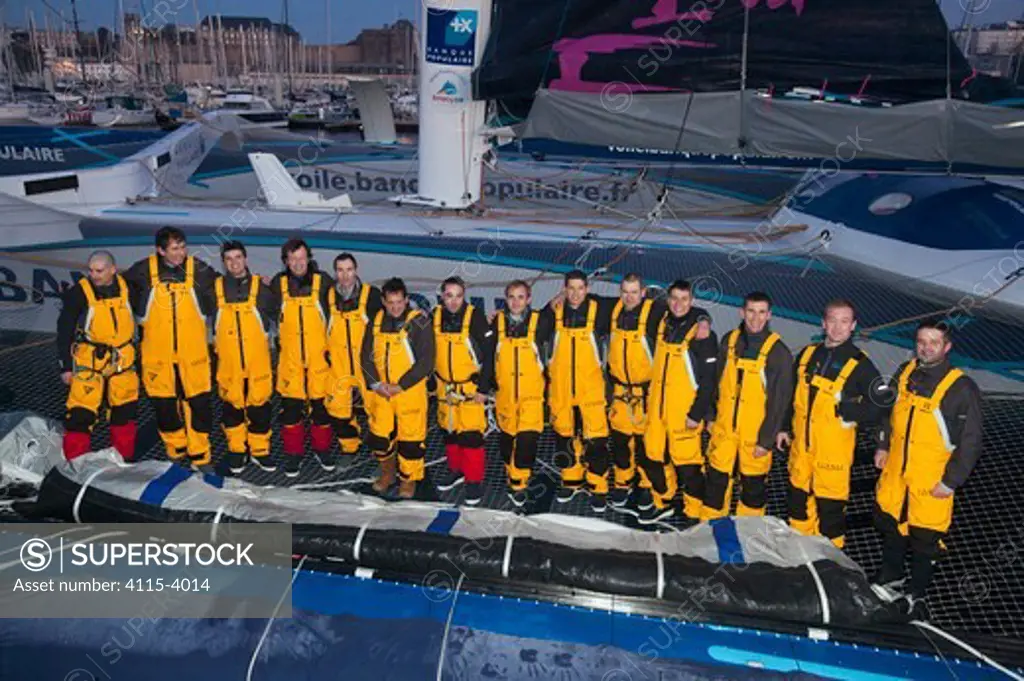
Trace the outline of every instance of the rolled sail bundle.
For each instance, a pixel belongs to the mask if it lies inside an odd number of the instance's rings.
[[[864,626],[884,618],[885,606],[872,592],[860,567],[825,539],[799,536],[777,518],[728,518],[699,525],[684,532],[656,533],[637,531],[605,521],[555,514],[521,515],[481,508],[457,509],[437,503],[391,502],[349,492],[326,492],[255,486],[239,480],[192,473],[174,464],[147,460],[126,467],[110,449],[53,466],[44,478],[32,515],[82,522],[283,522],[292,524],[295,554],[329,558],[356,566],[426,579],[432,573],[462,574],[468,584],[475,580],[508,584],[511,592],[543,585],[662,600],[686,617],[712,618],[721,615],[766,619],[800,625]]]

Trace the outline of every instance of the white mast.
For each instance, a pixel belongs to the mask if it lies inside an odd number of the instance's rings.
[[[34,62],[36,66],[37,73],[42,77],[44,67],[42,50],[37,33],[37,29],[34,18],[34,12],[28,8],[28,19],[30,28],[31,42],[31,48]]]
[[[195,58],[198,66],[205,66],[206,62],[206,50],[204,49],[205,35],[201,22],[198,6],[198,0],[193,0],[193,6],[196,24],[195,43],[197,53]],[[195,72],[200,73],[203,69],[197,68]]]
[[[218,44],[219,54],[222,71],[222,76],[223,82],[222,86],[226,91],[230,87],[228,67],[227,63],[222,19],[222,15],[218,12],[217,16],[218,30]]]
[[[333,48],[331,40],[331,14],[330,10],[331,0],[325,0],[326,21],[327,33],[326,45],[327,51],[327,66],[326,70],[328,77],[328,82],[332,82],[333,66],[332,64]]]
[[[423,0],[420,15],[422,39],[419,46],[419,108],[420,124],[418,142],[419,191],[417,196],[398,197],[396,201],[445,209],[460,209],[468,207],[481,199],[482,157],[487,147],[481,133],[485,122],[486,102],[472,100],[471,74],[481,59],[490,29],[492,0],[459,0],[458,9],[452,9],[452,0]]]
[[[242,65],[242,73],[240,79],[248,79],[249,69],[246,41],[247,43],[247,33],[244,26],[240,26],[238,29],[240,34]]]

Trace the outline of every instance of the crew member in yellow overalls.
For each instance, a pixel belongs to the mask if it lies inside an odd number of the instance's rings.
[[[704,309],[693,306],[692,288],[689,282],[678,280],[669,285],[667,296],[668,313],[662,317],[657,330],[650,389],[647,404],[647,425],[644,435],[643,456],[638,457],[641,478],[639,498],[636,505],[640,524],[652,524],[676,514],[674,500],[679,485],[683,492],[683,514],[690,523],[700,520],[705,490],[702,436],[713,399],[717,374],[717,337],[710,329],[710,317]]]
[[[184,461],[186,454],[193,467],[205,467],[211,462],[210,433],[212,428],[213,414],[211,390],[212,382],[207,321],[206,317],[214,314],[212,289],[217,273],[204,262],[188,254],[185,235],[176,227],[162,227],[156,234],[156,253],[134,264],[126,274],[141,329],[140,357],[142,384],[156,415],[157,427],[169,456],[176,461]]]
[[[846,530],[846,507],[849,496],[851,471],[858,427],[876,424],[886,397],[879,374],[873,363],[851,340],[856,326],[856,314],[852,303],[841,298],[828,303],[823,316],[824,342],[809,344],[797,355],[792,413],[785,422],[790,430],[778,433],[776,446],[781,450],[790,444],[788,505],[790,526],[804,534],[826,536],[839,548],[844,547]]]
[[[556,502],[567,503],[581,490],[585,478],[591,494],[590,506],[594,512],[604,512],[608,490],[608,439],[609,433],[601,343],[606,339],[609,331],[611,312],[617,299],[590,297],[586,275],[582,271],[574,270],[565,275],[563,293],[550,307],[554,315],[554,337],[549,369],[548,403],[556,439],[555,462],[562,470],[562,483],[556,495]]]
[[[485,406],[493,379],[493,360],[490,330],[482,309],[465,301],[465,283],[458,277],[450,277],[441,284],[441,304],[435,307],[432,314],[436,351],[434,374],[437,388],[437,424],[445,433],[446,458],[448,467],[437,484],[439,490],[448,491],[465,482],[465,503],[471,506],[479,504],[482,499],[486,459],[484,437],[487,426]]]
[[[647,290],[640,274],[628,273],[620,283],[620,299],[616,301],[611,312],[607,359],[608,376],[611,386],[611,395],[609,415],[611,455],[614,473],[614,482],[610,497],[611,506],[618,508],[626,506],[635,481],[637,461],[644,456],[644,434],[647,424],[647,403],[653,367],[653,350],[659,324],[665,312],[665,301],[646,299]]]
[[[492,323],[496,417],[500,433],[499,448],[507,471],[510,499],[516,508],[523,508],[529,499],[528,489],[540,437],[544,427],[544,404],[546,384],[546,368],[544,362],[553,333],[553,318],[549,310],[539,311],[530,309],[532,288],[526,281],[516,280],[505,287],[506,307],[498,312]]]
[[[328,292],[328,306],[330,313],[328,324],[328,357],[331,368],[331,379],[325,400],[325,407],[333,423],[334,431],[342,455],[355,455],[360,444],[360,429],[353,396],[358,391],[364,410],[374,394],[366,391],[362,370],[359,366],[363,337],[367,326],[382,308],[381,293],[377,287],[362,282],[358,275],[358,263],[352,253],[338,254],[334,261],[336,283]]]
[[[983,430],[980,392],[974,381],[949,363],[948,356],[952,346],[948,326],[943,322],[926,321],[919,325],[916,336],[916,357],[899,368],[889,383],[891,416],[883,420],[874,464],[882,471],[876,489],[875,522],[883,537],[881,569],[872,578],[873,588],[883,597],[896,600],[899,613],[914,618],[926,617],[923,599],[933,576],[934,564],[952,520],[955,492],[963,486],[981,455]],[[904,581],[905,558],[908,545],[910,550],[909,592],[899,598]]]
[[[708,457],[705,496],[702,519],[719,518],[729,514],[734,471],[738,464],[741,486],[737,516],[764,515],[767,498],[767,481],[777,434],[782,430],[792,395],[792,355],[779,336],[770,330],[771,300],[766,293],[754,292],[745,296],[741,312],[743,323],[723,338],[719,352],[718,398]]]
[[[110,442],[126,462],[134,459],[139,382],[135,358],[135,322],[130,305],[128,284],[118,273],[113,255],[106,251],[96,251],[89,256],[88,276],[81,279],[63,295],[63,303],[57,325],[57,344],[63,382],[70,387],[65,411],[63,446],[65,456],[69,461],[90,451],[92,431],[105,397],[109,406]]]
[[[271,398],[273,391],[273,368],[270,351],[269,331],[272,321],[276,318],[275,299],[267,285],[249,271],[245,245],[238,241],[223,242],[220,251],[226,273],[215,281],[214,292],[217,310],[214,325],[214,347],[217,357],[216,379],[222,404],[221,423],[228,447],[227,466],[235,475],[242,472],[250,458],[261,470],[272,471],[276,469],[270,454],[271,422]]]
[[[306,441],[305,421],[308,415],[311,422],[309,433],[311,448],[321,467],[331,472],[336,466],[331,420],[324,403],[330,382],[330,369],[327,356],[327,325],[330,314],[328,295],[334,284],[332,278],[319,270],[309,247],[303,239],[291,238],[281,248],[281,259],[286,269],[276,275],[269,285],[279,311],[278,332],[279,353],[276,386],[281,398],[280,426],[284,457],[285,476],[294,477],[299,474]]]
[[[425,470],[424,459],[428,417],[428,398],[427,381],[434,368],[435,342],[432,323],[425,313],[410,308],[407,288],[401,279],[394,278],[387,281],[382,288],[384,310],[379,311],[365,335],[361,354],[366,385],[377,394],[368,404],[369,434],[365,442],[380,462],[381,471],[372,488],[382,495],[395,483],[396,470],[400,476],[399,497],[413,499],[419,481],[423,479]]]

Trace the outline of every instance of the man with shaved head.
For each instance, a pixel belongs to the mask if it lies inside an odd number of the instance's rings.
[[[111,443],[126,461],[134,458],[139,380],[135,364],[135,323],[130,305],[128,285],[118,272],[114,257],[109,251],[94,251],[88,259],[88,276],[80,280],[63,295],[63,306],[58,320],[57,341],[62,381],[70,387],[66,405],[63,449],[67,459],[71,460],[91,450],[91,434],[104,399],[108,404]]]

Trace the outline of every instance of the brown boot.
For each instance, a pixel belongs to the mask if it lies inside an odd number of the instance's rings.
[[[380,469],[380,474],[372,486],[373,490],[379,494],[383,494],[387,492],[395,482],[397,475],[397,463],[396,456],[393,454],[385,458],[379,459]]]
[[[399,483],[399,497],[403,499],[412,499],[415,494],[417,485],[416,481],[401,479]]]

